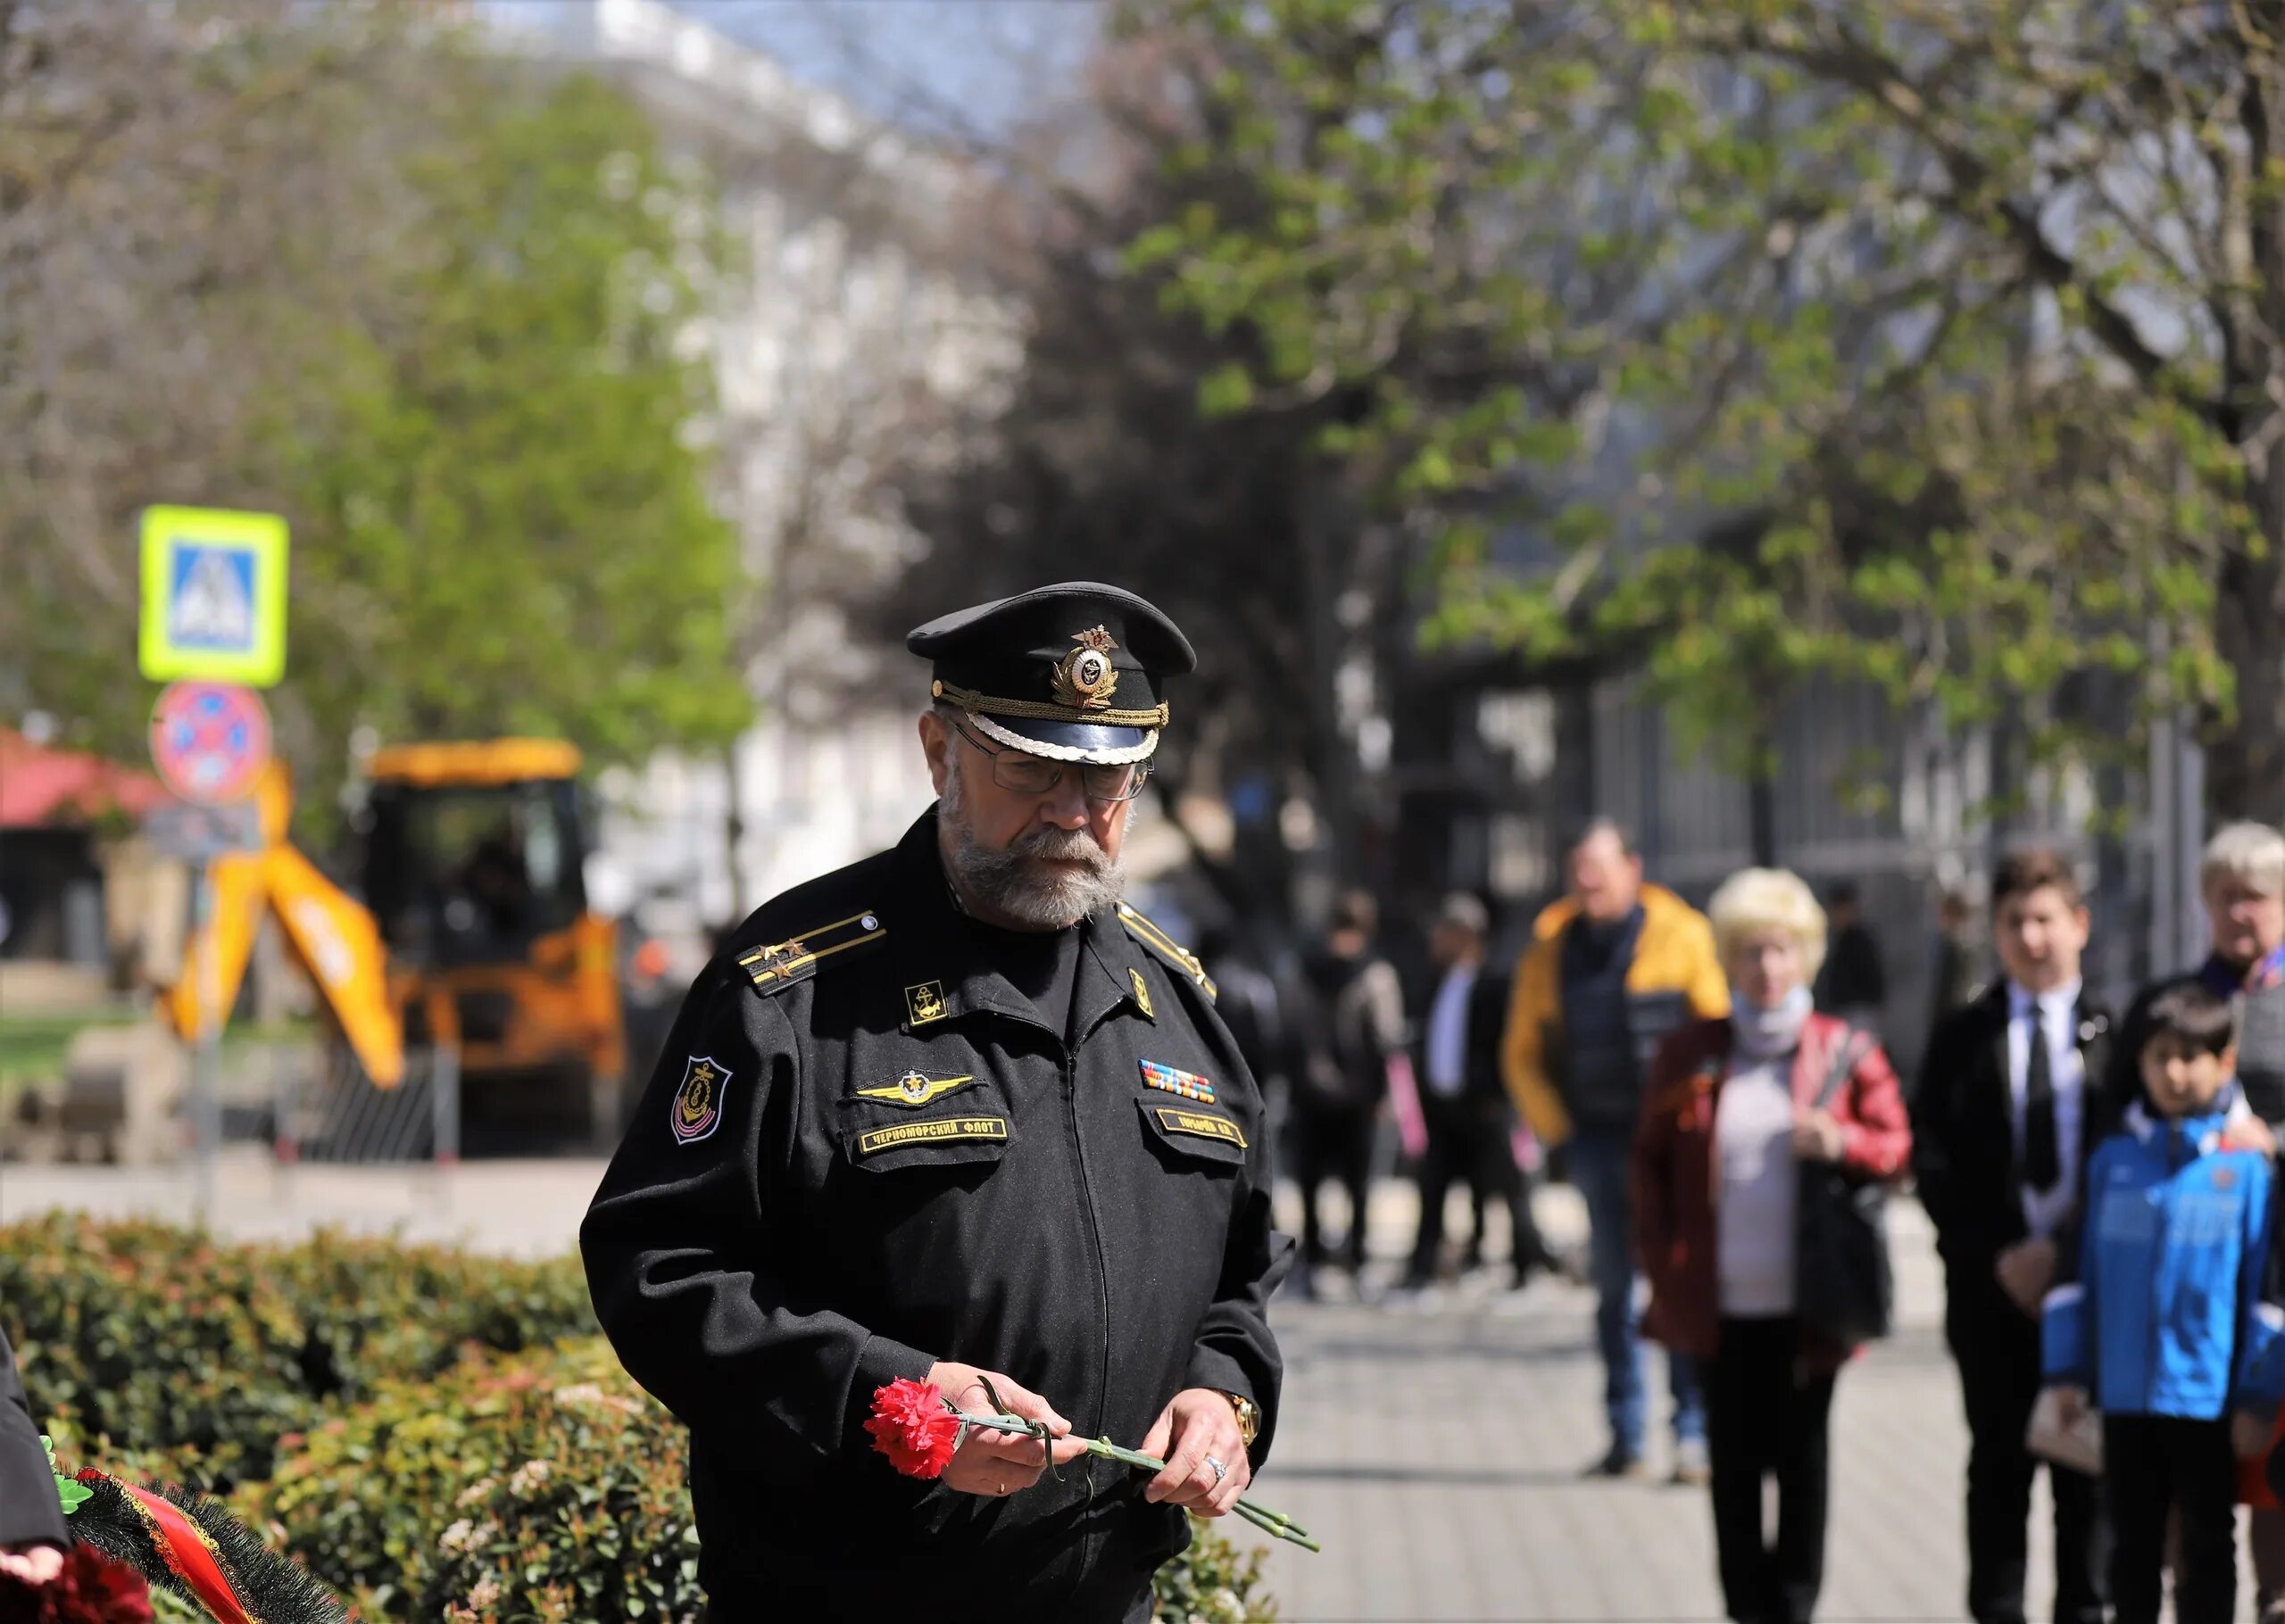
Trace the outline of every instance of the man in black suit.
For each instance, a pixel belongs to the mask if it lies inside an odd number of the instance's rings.
[[[2042,1383],[2039,1316],[2042,1300],[2071,1245],[2086,1157],[2112,1124],[2102,1086],[2111,1039],[2110,1014],[2085,993],[2080,969],[2090,923],[2073,870],[2056,852],[2033,849],[2005,858],[1994,876],[1991,903],[1996,949],[2007,974],[1975,999],[1941,1019],[1931,1036],[1913,1108],[1915,1175],[1947,1272],[1947,1337],[1958,1369],[1972,1443],[1967,1473],[1968,1611],[1978,1624],[2025,1624],[2028,1506],[2039,1462],[2023,1447],[2029,1419]],[[2065,1624],[2100,1624],[2105,1612],[2107,1531],[2097,1479],[2049,1464],[2056,1521],[2056,1592],[2050,1617]]]
[[[1422,1209],[1404,1287],[1417,1290],[1433,1281],[1443,1239],[1446,1196],[1454,1182],[1467,1181],[1480,1205],[1504,1198],[1510,1213],[1514,1283],[1520,1288],[1534,1269],[1552,1267],[1552,1260],[1533,1217],[1528,1180],[1514,1156],[1515,1112],[1501,1078],[1500,1049],[1507,1015],[1508,977],[1485,971],[1488,911],[1476,897],[1456,892],[1442,902],[1429,944],[1438,974],[1415,1032],[1414,1067],[1428,1143],[1416,1174]]]
[[[69,1541],[58,1491],[16,1370],[12,1350],[4,1334],[0,1332],[0,1570],[35,1583],[53,1578],[62,1566],[61,1553]]]

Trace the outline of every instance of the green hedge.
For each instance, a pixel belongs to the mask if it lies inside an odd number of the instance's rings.
[[[434,1383],[387,1383],[371,1402],[302,1439],[271,1482],[241,1490],[235,1507],[376,1618],[442,1620],[468,1624],[496,1617],[575,1624],[613,1619],[691,1620],[698,1617],[697,1546],[686,1485],[686,1433],[628,1380],[606,1343],[597,1338],[541,1353],[474,1361]],[[1241,1554],[1217,1531],[1199,1524],[1191,1553],[1159,1575],[1160,1617],[1171,1620],[1232,1624],[1275,1617],[1259,1589],[1261,1553]]]
[[[220,1244],[198,1233],[146,1222],[109,1223],[61,1214],[0,1229],[0,1322],[17,1348],[28,1389],[54,1429],[91,1459],[100,1451],[156,1458],[200,1487],[219,1490],[271,1475],[278,1438],[316,1425],[333,1405],[353,1400],[385,1380],[425,1379],[453,1365],[465,1345],[511,1352],[594,1332],[596,1325],[576,1260],[522,1263],[328,1234],[289,1247]]]
[[[600,1338],[547,1351],[475,1360],[433,1382],[384,1383],[372,1400],[300,1439],[272,1480],[241,1490],[233,1508],[273,1532],[316,1573],[378,1618],[504,1617],[553,1620],[694,1618],[697,1610],[696,1548],[686,1486],[686,1433],[626,1378]]]
[[[0,1322],[19,1342],[33,1400],[72,1462],[230,1489],[231,1509],[375,1620],[694,1620],[700,1606],[684,1429],[630,1381],[595,1329],[576,1262],[519,1264],[445,1250],[323,1236],[295,1247],[230,1246],[161,1226],[54,1218],[0,1230]],[[1275,1616],[1259,1588],[1260,1552],[1243,1553],[1201,1523],[1190,1553],[1159,1575],[1159,1616],[1172,1624],[1238,1624]]]

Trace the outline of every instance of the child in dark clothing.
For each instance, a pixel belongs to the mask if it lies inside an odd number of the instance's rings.
[[[2181,1624],[2228,1624],[2236,1612],[2235,1460],[2266,1449],[2285,1384],[2285,1313],[2264,1296],[2272,1216],[2273,1168],[2264,1156],[2223,1148],[2235,1064],[2232,1007],[2192,980],[2172,985],[2151,1004],[2139,1062],[2146,1097],[2093,1155],[2087,1175],[2078,1280],[2050,1293],[2044,1319],[2046,1381],[2058,1389],[2066,1425],[2090,1402],[2102,1412],[2105,1463],[2115,1534],[2110,1584],[2117,1624],[2157,1624],[2168,1516],[2181,1520],[2175,1615]]]

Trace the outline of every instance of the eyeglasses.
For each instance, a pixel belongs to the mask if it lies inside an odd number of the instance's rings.
[[[952,725],[968,743],[991,759],[993,783],[1006,791],[1029,796],[1045,796],[1062,782],[1067,765],[1016,750],[993,746],[957,721]],[[1082,789],[1088,800],[1107,804],[1123,803],[1137,798],[1150,777],[1151,765],[1147,761],[1124,764],[1078,763]]]

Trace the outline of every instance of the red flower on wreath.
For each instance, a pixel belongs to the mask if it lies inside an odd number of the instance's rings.
[[[877,1389],[865,1429],[874,1437],[876,1449],[886,1456],[900,1473],[921,1479],[939,1478],[950,1464],[960,1440],[962,1422],[946,1405],[942,1391],[935,1384],[900,1379]]]
[[[147,1581],[135,1570],[86,1545],[74,1545],[65,1553],[62,1571],[46,1585],[33,1586],[0,1573],[0,1624],[150,1624],[153,1618]]]

